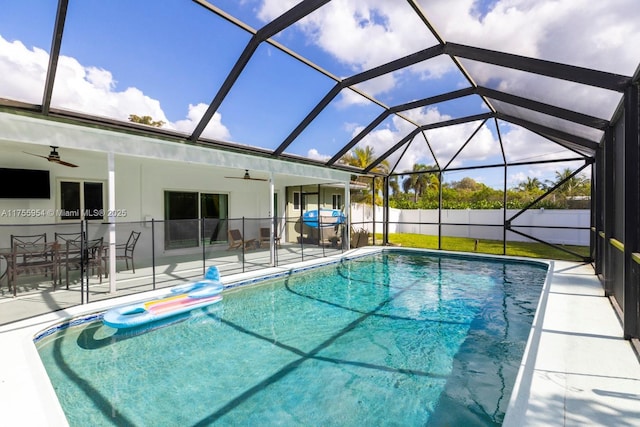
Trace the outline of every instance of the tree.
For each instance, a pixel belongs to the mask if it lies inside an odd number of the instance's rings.
[[[525,181],[519,183],[517,187],[519,190],[527,192],[534,193],[544,188],[544,184],[537,178],[533,177],[527,177]]]
[[[579,175],[571,176],[573,172],[570,168],[566,168],[560,172],[556,171],[555,175],[556,179],[553,185],[556,185],[566,179],[566,181],[556,189],[557,192],[565,197],[571,197],[579,195],[587,195],[583,194],[587,184],[589,181],[586,177]]]
[[[161,127],[166,123],[163,121],[155,121],[152,117],[147,115],[143,116],[139,116],[134,114],[130,114],[129,117],[129,121],[154,127]]]
[[[481,189],[484,185],[477,182],[473,179],[469,177],[465,177],[458,181],[451,182],[448,186],[453,189],[467,191],[475,191]]]
[[[342,158],[342,162],[358,168],[363,169],[370,165],[376,159],[374,150],[370,145],[365,147],[356,147]],[[373,173],[379,173],[384,175],[388,175],[389,169],[389,164],[387,160],[384,160],[371,170]],[[382,188],[382,177],[374,177],[374,183],[378,193]],[[360,176],[356,177],[356,181],[370,183],[368,177]],[[380,197],[376,193],[373,200],[369,199],[375,204],[380,204],[381,200],[375,200]],[[366,191],[363,198],[367,199],[369,195]]]
[[[403,189],[405,193],[407,193],[412,190],[414,195],[414,202],[417,202],[420,197],[429,189],[437,189],[439,185],[439,180],[435,172],[429,172],[437,169],[433,166],[430,166],[422,164],[414,164],[412,171],[415,172],[426,172],[428,173],[417,173],[411,174],[408,178],[403,181]]]
[[[397,175],[394,175],[389,177],[389,186],[393,195],[397,195],[400,191],[400,187],[398,179],[399,179]]]

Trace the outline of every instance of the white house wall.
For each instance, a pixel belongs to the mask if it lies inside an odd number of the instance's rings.
[[[348,173],[311,165],[291,163],[273,159],[252,156],[135,135],[4,113],[0,113],[0,167],[44,169],[50,170],[52,199],[48,200],[0,199],[1,207],[7,209],[56,209],[56,181],[61,178],[77,178],[107,181],[107,152],[115,153],[116,187],[116,209],[127,209],[127,221],[140,221],[149,216],[159,219],[163,218],[163,193],[164,189],[229,193],[230,216],[268,216],[269,188],[267,181],[226,180],[225,176],[241,176],[248,168],[252,176],[264,178],[274,177],[276,192],[283,194],[285,186],[332,182],[346,182],[351,177]],[[68,168],[22,153],[26,151],[47,156],[51,145],[58,146],[62,160],[78,164],[79,168]],[[25,218],[30,223],[47,222],[47,218]],[[15,218],[0,217],[0,223],[16,223]]]
[[[108,208],[108,155],[113,152],[115,169],[115,210],[127,214],[116,218],[117,223],[164,219],[164,191],[169,190],[228,194],[229,218],[257,218],[270,216],[270,182],[224,178],[228,176],[242,177],[246,168],[254,178],[273,179],[275,191],[279,196],[279,216],[284,212],[286,186],[348,182],[350,173],[312,165],[287,162],[270,158],[252,156],[205,147],[60,122],[0,112],[0,167],[10,168],[50,170],[50,199],[0,199],[0,247],[7,247],[10,234],[35,234],[44,230],[39,224],[70,224],[59,219],[58,182],[65,179],[99,181],[104,183],[104,207]],[[48,156],[52,145],[57,147],[62,160],[76,164],[77,168],[66,167],[26,153]],[[21,183],[1,183],[1,185],[21,185]]]

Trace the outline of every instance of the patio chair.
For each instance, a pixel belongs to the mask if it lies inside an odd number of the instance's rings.
[[[260,232],[258,244],[259,247],[262,247],[263,242],[270,243],[270,228],[260,228]],[[276,235],[274,235],[274,242],[276,246],[279,244],[280,239],[281,238]]]
[[[242,247],[245,249],[250,249],[256,245],[256,239],[252,239],[244,240],[241,233],[239,229],[229,229],[228,232],[229,246],[226,250],[237,249]]]
[[[104,273],[102,257],[104,252],[104,243],[102,237],[83,242],[81,238],[74,239],[73,236],[67,236],[69,237],[61,248],[61,254],[60,267],[64,266],[65,270],[66,287],[69,288],[69,271],[81,269],[84,261],[84,266],[87,270],[91,269],[91,275],[95,274],[96,270],[101,284]],[[58,235],[57,237],[62,240],[64,237]],[[86,256],[83,259],[83,250]]]
[[[47,236],[46,233],[44,233],[33,235],[10,235],[11,245],[11,250],[17,245],[33,245],[31,246],[45,245],[47,242]],[[29,262],[30,253],[25,253],[20,255],[19,259],[16,259],[16,262],[25,264]],[[40,256],[35,256],[38,258]]]
[[[135,275],[134,255],[134,251],[138,240],[142,232],[131,231],[131,232],[126,243],[122,244],[116,244],[115,248],[116,252],[115,259],[118,260],[124,260],[126,265],[127,271],[129,268],[129,261],[131,261],[131,269]]]

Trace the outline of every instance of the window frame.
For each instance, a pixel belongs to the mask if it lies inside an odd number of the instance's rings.
[[[107,182],[104,180],[96,179],[74,178],[58,178],[56,181],[56,221],[62,222],[73,221],[105,221],[106,215]],[[77,216],[71,216],[63,215],[64,212],[74,212],[63,207],[63,183],[77,183],[79,186],[79,211]],[[101,207],[86,207],[86,197],[85,192],[86,188],[86,184],[99,184],[101,189]],[[103,212],[101,216],[93,216],[87,217],[88,210],[99,212]]]

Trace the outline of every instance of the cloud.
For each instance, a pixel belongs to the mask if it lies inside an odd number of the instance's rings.
[[[48,65],[49,57],[48,53],[42,49],[36,48],[32,50],[27,49],[23,43],[19,41],[9,42],[0,36],[0,74],[5,82],[0,88],[0,97],[17,100],[34,104],[40,104],[42,100],[44,87]]]
[[[74,58],[62,55],[59,58],[51,104],[52,107],[98,116],[111,118],[122,121],[127,121],[130,114],[151,116],[155,120],[165,122],[164,128],[189,133],[193,130],[208,107],[203,104],[189,105],[186,118],[173,123],[168,120],[159,101],[148,96],[135,87],[129,87],[123,90],[117,90],[117,82],[110,71],[95,67],[86,67]],[[43,93],[49,58],[48,52],[38,48],[29,49],[19,41],[9,42],[0,35],[0,73],[3,77],[3,84],[0,88],[0,97],[36,104],[42,104]],[[229,140],[231,136],[229,131],[222,121],[221,115],[216,113],[204,131],[203,136],[211,138]]]
[[[311,149],[307,151],[307,156],[309,159],[321,161],[328,161],[331,157],[332,156],[322,154],[316,149]]]
[[[594,4],[586,0],[533,1],[529,0],[500,0],[487,3],[485,10],[479,12],[477,0],[419,0],[420,7],[444,40],[579,66],[632,75],[638,64],[637,52],[628,46],[640,46],[640,8],[635,7],[636,0],[616,0]],[[423,25],[404,4],[391,6],[383,0],[334,0],[300,22],[299,27],[312,42],[356,73],[435,44],[431,36],[422,37]],[[462,63],[479,84],[604,118],[610,118],[620,99],[618,93],[467,60]],[[563,148],[519,127],[506,125],[502,134],[508,158],[523,161],[544,160],[575,156]],[[391,92],[401,83],[402,73],[418,73],[423,81],[441,78],[453,70],[453,64],[445,56],[435,61],[426,61],[406,70],[386,75],[358,85],[359,89],[374,96]],[[427,132],[437,159],[447,162],[478,124],[471,123]],[[394,120],[392,126],[377,129],[360,142],[360,146],[369,145],[380,155],[412,131],[413,126],[401,120]],[[497,137],[491,130],[485,128],[478,132],[464,152],[480,161],[500,152]],[[418,140],[411,145],[398,166],[398,170],[411,169],[414,163],[434,162],[424,141]],[[433,108],[404,113],[418,123],[446,120],[446,116]],[[542,176],[561,168],[562,164],[552,164],[530,167],[530,172]],[[364,104],[363,99],[343,90],[340,106]],[[276,9],[278,0],[265,0],[261,10],[263,19]],[[454,160],[451,166],[461,165],[461,160]]]
[[[454,42],[632,76],[638,64],[637,52],[628,46],[640,46],[640,8],[636,7],[637,0],[614,0],[594,4],[588,0],[557,0],[553,1],[501,0],[488,3],[486,13],[478,13],[478,0],[418,0],[422,11],[446,41]],[[333,0],[296,24],[308,40],[357,73],[436,44],[436,39],[405,3],[390,3],[384,0]],[[462,61],[477,83],[608,119],[617,105],[619,94],[471,61]],[[410,72],[424,79],[438,79],[455,70],[454,64],[444,56],[435,61],[426,61],[413,67],[411,71],[399,71],[361,85],[372,97],[389,92],[400,83],[400,74]],[[265,0],[257,15],[266,22],[278,16],[294,3],[277,0]],[[342,101],[344,105],[361,100],[344,93]]]
[[[573,65],[632,76],[638,64],[637,51],[628,47],[640,45],[640,11],[635,0],[613,0],[609,2],[594,3],[587,0],[560,0],[550,1],[508,0],[496,1],[487,13],[481,16],[474,11],[472,0],[459,1],[439,0],[418,0],[426,15],[447,41],[460,43]],[[605,118],[610,118],[620,98],[619,94],[599,89],[470,61],[462,61],[476,82],[508,92]]]
[[[436,39],[419,19],[411,7],[406,4],[395,3],[392,7],[387,0],[333,0],[296,24],[308,40],[329,54],[336,60],[350,69],[355,74],[375,67],[426,48],[437,43]],[[437,78],[455,68],[453,64],[448,58],[435,61],[429,61],[413,67],[410,72],[415,74],[420,78]],[[374,97],[394,88],[400,75],[409,71],[405,70],[389,74],[358,86]],[[280,0],[265,0],[257,16],[266,22],[275,18],[286,9]],[[351,96],[346,90],[341,96],[343,104],[362,102],[359,98]]]
[[[448,168],[454,168],[479,165],[484,161],[502,165],[502,151],[495,131],[486,124],[479,129],[464,149],[451,161],[464,143],[478,128],[481,122],[472,122],[453,126],[438,128],[426,131],[427,139],[441,169],[451,162]],[[522,162],[576,158],[576,154],[538,135],[518,126],[502,123],[500,130],[508,162]],[[386,122],[363,138],[355,147],[372,147],[376,158],[382,155],[415,129],[414,125],[394,115],[390,122]],[[408,171],[416,164],[437,165],[423,136],[419,133],[405,152],[403,146],[388,157],[389,166],[397,173]],[[580,166],[581,162],[568,162],[548,163],[515,167],[510,167],[511,175],[508,180],[508,186],[515,186],[527,176],[536,177],[542,181],[553,180],[555,172],[568,167],[573,170]],[[451,172],[446,175],[457,180],[474,173],[475,180],[497,188],[502,188],[503,168],[492,168],[483,170]],[[424,107],[406,112],[405,116],[416,123],[425,124],[442,122],[451,119],[449,115],[443,114],[433,107]],[[352,138],[358,135],[364,127],[350,122],[346,127],[351,133]],[[309,157],[326,161],[330,156],[321,154],[316,148],[309,151]]]
[[[208,107],[207,104],[200,103],[196,105],[189,104],[187,118],[173,123],[169,123],[166,127],[171,128],[186,133],[191,133],[204,115]],[[231,137],[229,130],[222,124],[222,117],[220,113],[216,112],[205,128],[202,135],[209,138],[229,141]]]

